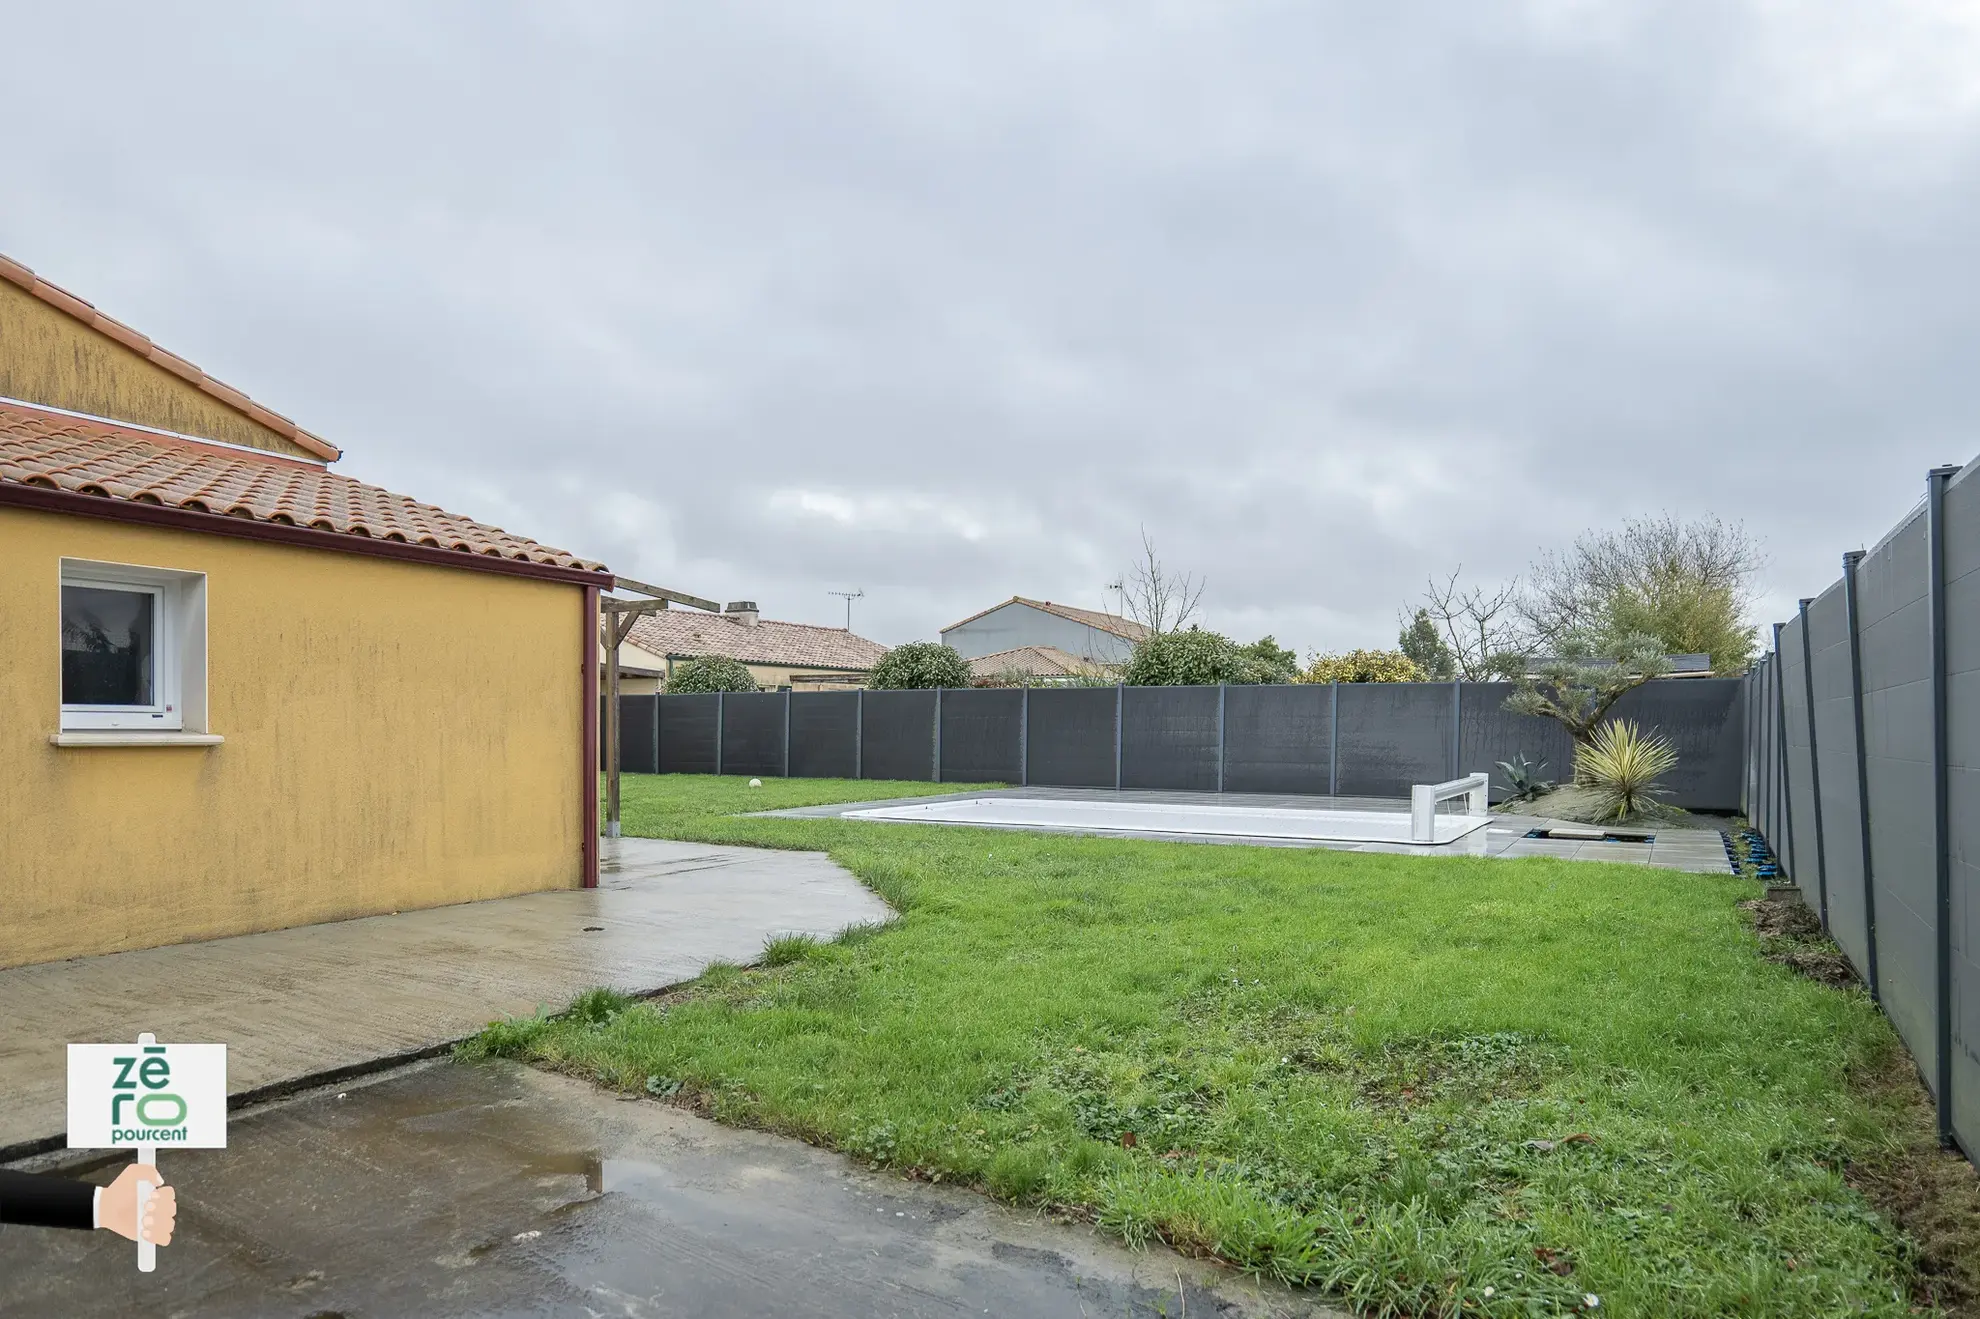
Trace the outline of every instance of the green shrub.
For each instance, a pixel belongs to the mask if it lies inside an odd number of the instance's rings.
[[[1257,682],[1282,684],[1296,682],[1300,669],[1296,652],[1277,644],[1274,636],[1269,634],[1255,642],[1238,649],[1258,668]]]
[[[1120,678],[1125,684],[1139,686],[1254,684],[1270,680],[1256,657],[1221,634],[1194,628],[1157,634],[1138,643]]]
[[[1400,651],[1358,649],[1342,655],[1315,655],[1298,680],[1307,683],[1396,683],[1425,681],[1427,676],[1418,664]]]
[[[869,676],[868,687],[879,690],[970,687],[972,678],[969,665],[953,647],[938,642],[918,641],[896,647],[888,651],[874,667]]]
[[[676,666],[665,687],[667,693],[757,692],[759,688],[748,668],[737,660],[719,656],[705,656],[690,659]]]
[[[1591,790],[1596,798],[1595,821],[1617,821],[1650,813],[1665,790],[1656,781],[1675,767],[1678,759],[1673,747],[1659,735],[1644,732],[1630,720],[1613,720],[1599,728],[1588,743],[1578,749],[1575,764],[1577,784]]]

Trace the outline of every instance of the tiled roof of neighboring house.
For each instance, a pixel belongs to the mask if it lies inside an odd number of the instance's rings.
[[[671,609],[640,617],[628,635],[628,642],[651,655],[681,658],[718,655],[749,663],[857,671],[869,670],[889,648],[840,628],[762,620],[749,624],[738,616]]]
[[[944,633],[962,626],[1010,604],[1023,604],[1122,638],[1136,643],[1148,635],[1149,629],[1137,622],[1118,615],[1014,595],[1010,600],[999,603],[941,629]]]
[[[1092,671],[1094,666],[1078,657],[1055,647],[1041,645],[1013,648],[969,660],[972,676],[981,679],[992,679],[1011,673],[1040,677],[1073,677]]]
[[[558,567],[602,572],[602,565],[329,470],[313,462],[265,452],[158,435],[146,430],[0,403],[0,485],[17,484],[310,529],[328,536],[357,536]]]
[[[0,254],[0,277],[183,379],[210,396],[328,462],[342,457],[340,448],[298,427],[294,421],[261,405],[244,394],[210,376],[194,364],[154,344],[148,337],[98,311],[92,304],[36,275],[27,267]]]

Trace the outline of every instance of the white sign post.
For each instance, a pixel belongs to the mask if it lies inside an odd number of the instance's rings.
[[[134,1148],[137,1163],[156,1166],[156,1147],[224,1148],[226,1144],[226,1046],[222,1044],[159,1044],[148,1031],[133,1044],[68,1044],[68,1148]],[[138,1268],[147,1273],[155,1269],[155,1246],[143,1240],[143,1219],[154,1187],[142,1180],[137,1185]]]

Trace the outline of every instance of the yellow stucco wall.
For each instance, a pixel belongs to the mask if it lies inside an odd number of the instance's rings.
[[[234,409],[128,347],[69,316],[9,281],[0,282],[0,395],[295,456],[314,456],[294,442]]]
[[[575,586],[0,507],[0,966],[55,959],[581,884],[582,589]],[[66,556],[207,573],[210,730],[226,742],[208,748],[57,748],[47,741],[59,724],[59,558]]]

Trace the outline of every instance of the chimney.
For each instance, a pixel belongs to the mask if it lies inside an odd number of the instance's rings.
[[[723,612],[727,616],[731,616],[748,628],[758,625],[759,615],[756,601],[733,601],[726,604]]]

